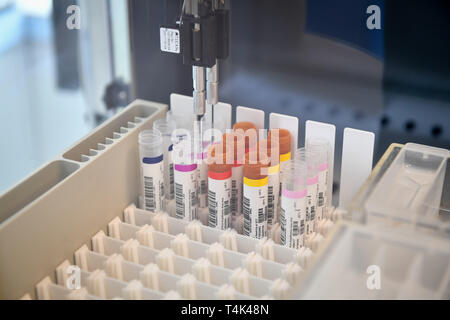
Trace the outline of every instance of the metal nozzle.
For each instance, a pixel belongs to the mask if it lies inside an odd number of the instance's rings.
[[[207,68],[207,100],[208,104],[212,105],[216,105],[218,102],[218,87],[219,83],[218,70],[218,65],[216,61],[216,64],[211,68]]]
[[[206,111],[206,102],[205,79],[205,69],[202,67],[193,66],[193,86],[194,90],[193,93],[194,107],[194,111],[197,116],[203,116]]]

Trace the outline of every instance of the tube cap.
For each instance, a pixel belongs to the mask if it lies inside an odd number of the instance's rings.
[[[222,143],[212,146],[212,149],[213,148],[211,152],[212,159],[210,159],[208,166],[208,170],[214,172],[218,173],[222,173],[230,171],[232,167],[233,160],[230,155],[229,156],[226,152],[226,145]]]
[[[242,130],[245,135],[249,130],[254,130],[255,136],[256,139],[254,141],[250,141],[250,136],[247,134],[245,137],[245,150],[247,151],[250,149],[257,146],[253,146],[250,144],[257,143],[258,137],[258,133],[256,128],[254,124],[250,122],[238,122],[233,126],[234,131],[241,130]]]
[[[280,148],[278,143],[274,140],[262,140],[258,143],[258,147],[259,157],[260,157],[262,162],[264,163],[268,163],[269,166],[275,166],[279,164],[280,162]]]
[[[259,180],[263,179],[267,177],[268,169],[267,171],[268,165],[268,163],[262,163],[258,153],[254,151],[253,151],[246,154],[244,165],[244,177],[254,180]]]
[[[234,161],[237,163],[242,164],[244,161],[246,151],[245,147],[246,145],[244,137],[244,135],[240,134],[237,132],[229,132],[231,133],[227,133],[223,134],[222,140],[225,146],[227,145],[229,146],[231,145],[233,149],[234,153]]]
[[[286,154],[290,152],[291,152],[291,134],[288,130],[284,129],[272,129],[268,132],[268,140],[272,140],[272,136],[276,136],[275,131],[276,130],[278,131],[278,141],[280,148],[280,154]]]
[[[237,122],[239,123],[235,123],[235,125],[233,127],[234,130],[242,129],[244,132],[250,129],[256,129],[255,125],[251,122]]]

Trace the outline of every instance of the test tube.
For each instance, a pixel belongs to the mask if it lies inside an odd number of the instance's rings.
[[[185,114],[179,115],[181,114],[176,114],[171,110],[169,110],[166,115],[166,119],[175,122],[177,128],[185,129],[189,131],[193,131],[193,124],[195,120],[194,114]]]
[[[196,163],[193,151],[194,140],[189,135],[187,139],[179,141],[173,148],[174,155],[173,159],[174,163],[175,210],[177,218],[190,221],[196,219],[197,215],[197,163]]]
[[[198,122],[199,126],[198,130],[200,131],[197,135],[199,140],[198,145],[202,147],[198,151],[196,155],[197,162],[198,168],[197,167],[198,190],[198,202],[199,208],[204,208],[208,207],[208,176],[207,151],[212,142],[211,136],[206,136],[206,132],[210,127],[210,123],[204,119]]]
[[[268,133],[268,140],[272,140],[273,139],[277,141],[279,145],[280,161],[280,172],[282,173],[284,168],[287,164],[288,162],[291,158],[291,132],[285,129],[271,129]]]
[[[228,150],[234,154],[232,169],[232,173],[231,200],[231,209],[233,218],[242,214],[243,181],[243,168],[245,157],[245,142],[244,135],[237,132],[233,132],[231,133],[227,133],[223,135],[223,143],[227,146]]]
[[[280,244],[293,248],[298,249],[302,247],[304,243],[305,224],[306,216],[306,200],[307,190],[306,185],[307,175],[306,162],[300,159],[296,159],[288,162],[285,168],[283,176],[281,203],[281,229]]]
[[[245,152],[248,153],[251,147],[253,150],[257,148],[258,134],[255,125],[251,122],[238,122],[233,126],[233,130],[240,133],[244,134],[245,138]]]
[[[305,161],[307,165],[307,187],[306,210],[306,235],[308,235],[315,231],[315,223],[317,206],[318,184],[318,165],[319,161],[316,153],[306,150],[306,148],[301,148],[296,151],[295,159]]]
[[[280,169],[279,146],[275,140],[262,140],[259,144],[259,152],[261,158],[266,158],[269,164],[268,171],[268,210],[267,219],[268,229],[271,229],[272,225],[278,222],[278,218],[280,193]]]
[[[161,133],[163,140],[164,169],[164,192],[165,190],[164,196],[166,200],[170,200],[174,199],[174,182],[173,153],[172,134],[176,129],[176,124],[174,120],[159,119],[154,122],[153,128]]]
[[[316,214],[315,225],[321,221],[324,217],[326,213],[326,209],[329,195],[328,176],[328,166],[329,160],[330,146],[327,140],[319,137],[313,137],[306,140],[306,150],[312,152],[316,155],[318,163],[318,183],[317,210]]]
[[[268,165],[261,162],[257,151],[253,151],[246,154],[244,168],[243,204],[244,226],[244,235],[259,239],[265,237],[267,233],[267,214],[268,192],[268,179],[267,171]]]
[[[156,130],[147,130],[140,132],[138,140],[139,144],[140,163],[141,173],[141,179],[140,183],[141,187],[142,208],[149,211],[158,212],[163,211],[163,203],[162,199],[164,194],[164,170],[163,139],[160,132]]]
[[[279,198],[281,198],[282,185],[283,181],[283,171],[285,167],[291,158],[291,135],[289,131],[285,129],[271,129],[268,133],[268,139],[269,141],[273,140],[278,143],[279,147],[280,161],[280,177]],[[279,200],[277,209],[280,210],[281,201]]]
[[[217,228],[223,230],[230,228],[231,212],[231,195],[232,173],[232,157],[227,157],[226,148],[222,143],[213,146],[213,158],[208,166],[208,200],[209,214],[208,223],[210,227]]]

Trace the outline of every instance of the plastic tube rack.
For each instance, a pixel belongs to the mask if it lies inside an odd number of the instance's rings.
[[[101,231],[92,238],[92,251],[85,245],[75,252],[75,262],[81,271],[80,290],[66,290],[70,265],[67,260],[57,268],[57,284],[53,284],[47,277],[37,285],[38,299],[176,299],[246,299],[269,298],[282,299],[289,298],[293,289],[298,283],[303,272],[302,265],[305,269],[313,256],[310,250],[299,251],[278,245],[267,239],[258,240],[239,235],[233,230],[222,231],[204,226],[197,221],[187,222],[170,217],[165,213],[156,214],[138,209],[133,204],[124,211],[125,223],[117,217],[108,224],[108,235]]]

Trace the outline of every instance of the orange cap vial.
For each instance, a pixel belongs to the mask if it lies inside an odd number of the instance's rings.
[[[267,175],[268,170],[267,169],[269,165],[266,161],[266,163],[262,162],[260,158],[258,153],[254,151],[247,153],[245,157],[244,170],[244,177],[248,179],[255,180],[259,180],[264,179],[269,176]]]
[[[273,132],[278,131],[278,140],[280,151],[280,155],[287,154],[291,152],[291,133],[287,130],[286,129],[271,129],[268,134],[268,140],[272,140],[272,136],[273,136],[277,135]]]
[[[258,134],[257,130],[255,126],[252,122],[238,122],[233,126],[234,131],[242,130],[245,135],[245,150],[248,152],[249,149],[253,149],[253,147],[257,148],[256,147],[249,144],[257,143],[258,139]],[[254,141],[250,141],[250,135],[246,134],[248,133],[246,132],[250,130],[254,130],[255,135],[255,139]]]

